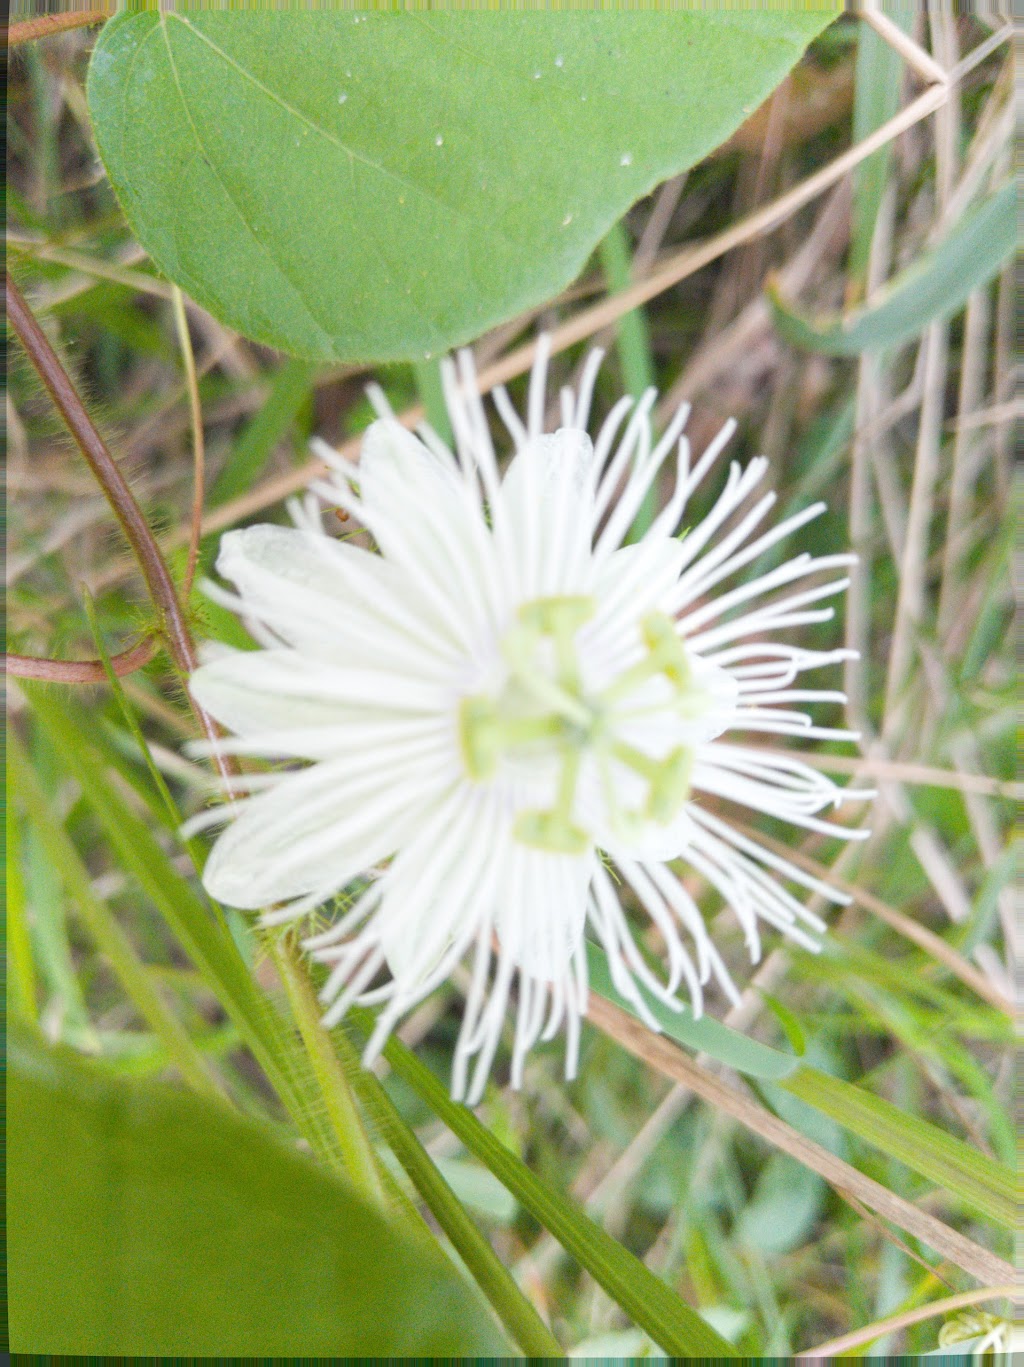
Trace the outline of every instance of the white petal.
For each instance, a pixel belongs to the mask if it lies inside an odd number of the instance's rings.
[[[494,511],[495,530],[504,563],[515,567],[515,590],[520,598],[527,599],[538,596],[588,592],[593,500],[593,449],[588,435],[576,429],[560,429],[557,433],[533,438],[514,458],[506,473]]]

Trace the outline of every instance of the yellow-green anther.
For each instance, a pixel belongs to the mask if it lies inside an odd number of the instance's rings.
[[[654,782],[660,768],[659,761],[621,740],[613,740],[610,747],[611,752],[620,762],[650,782]]]
[[[572,815],[581,760],[580,749],[568,746],[563,749],[562,764],[554,806],[550,811],[531,809],[518,814],[513,833],[524,843],[555,852],[575,854],[584,852],[589,846],[588,836],[573,822]]]
[[[595,601],[590,596],[576,595],[542,597],[522,605],[519,611],[520,621],[527,630],[549,637],[553,644],[558,683],[562,688],[578,693],[581,682],[574,638],[579,628],[593,616],[596,609]]]
[[[658,671],[664,674],[680,691],[688,687],[691,681],[691,671],[686,652],[672,619],[661,613],[653,613],[643,618],[642,627],[643,637],[651,652],[651,659]]]
[[[485,696],[463,698],[459,712],[459,737],[467,771],[473,779],[481,780],[491,777],[496,770],[502,747],[502,729],[500,713],[494,700]]]
[[[677,747],[658,766],[657,772],[650,782],[647,800],[647,812],[651,819],[661,824],[667,824],[676,814],[688,796],[693,763],[693,750],[685,747]]]
[[[593,597],[581,595],[562,595],[536,599],[522,605],[518,615],[523,624],[537,632],[553,636],[565,633],[572,635],[594,615],[596,605]]]
[[[533,847],[556,853],[575,855],[586,853],[590,843],[585,832],[556,810],[546,811],[530,809],[519,813],[514,823],[513,834],[520,842]]]

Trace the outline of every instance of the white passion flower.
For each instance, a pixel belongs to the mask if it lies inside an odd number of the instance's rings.
[[[779,880],[842,902],[839,894],[730,826],[718,812],[722,802],[754,809],[811,831],[854,837],[864,834],[821,818],[845,797],[826,775],[749,737],[853,738],[812,724],[801,704],[842,701],[842,694],[794,685],[801,675],[848,657],[844,650],[814,651],[777,639],[782,630],[828,619],[847,580],[820,575],[850,565],[851,555],[801,555],[745,581],[740,572],[824,510],[818,503],[763,531],[775,494],[753,497],[768,461],[733,466],[710,512],[683,532],[688,501],[730,438],[730,421],[692,467],[682,407],[655,443],[650,417],[656,393],[617,402],[592,442],[586,430],[600,353],[590,355],[577,392],[562,389],[560,427],[544,432],[547,344],[541,339],[524,424],[501,389],[493,398],[516,451],[502,476],[468,353],[443,368],[455,453],[425,426],[415,437],[387,413],[367,431],[358,466],[316,444],[332,474],[291,510],[296,527],[256,526],[224,535],[216,568],[238,595],[209,585],[210,594],[242,615],[262,649],[209,654],[189,683],[194,699],[232,733],[223,750],[293,763],[246,778],[249,795],[198,820],[231,819],[207,861],[203,883],[214,897],[238,908],[268,908],[266,924],[297,917],[344,893],[339,919],[303,945],[331,970],[321,993],[330,1025],[355,1001],[382,1007],[364,1059],[371,1062],[400,1018],[467,960],[466,999],[453,1063],[452,1094],[475,1104],[485,1086],[513,989],[517,1006],[511,1080],[519,1086],[526,1051],[566,1027],[568,1077],[574,1076],[587,993],[586,930],[604,947],[615,988],[656,1029],[643,991],[677,1008],[684,984],[696,1015],[710,978],[735,1002],[737,991],[696,904],[672,866],[677,860],[715,888],[740,924],[752,962],[759,958],[761,922],[812,948],[824,926]],[[676,464],[673,494],[640,541],[623,544],[652,483],[668,458]],[[625,895],[655,923],[668,963],[665,983],[647,966],[622,905]],[[371,534],[379,554],[326,535],[315,495],[348,513]]]

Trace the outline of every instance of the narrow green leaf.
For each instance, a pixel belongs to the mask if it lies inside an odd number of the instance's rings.
[[[892,279],[876,303],[837,319],[809,320],[798,313],[785,301],[776,285],[769,284],[767,291],[777,329],[786,340],[803,349],[838,356],[853,356],[862,352],[889,349],[920,334],[931,321],[953,314],[976,288],[988,282],[1014,248],[1016,239],[1016,186],[1012,181],[983,201],[967,210],[942,240],[906,270]]]
[[[318,366],[306,361],[289,359],[282,364],[274,377],[268,397],[258,412],[249,421],[233,444],[224,464],[210,488],[208,500],[211,506],[216,506],[246,492],[260,477],[275,448],[288,433],[311,390]]]
[[[475,1298],[437,1251],[408,1241],[342,1183],[258,1125],[205,1098],[153,1083],[120,1079],[64,1050],[51,1050],[27,1028],[12,1031],[9,1041],[7,1205],[11,1348],[17,1353],[169,1356],[478,1357],[507,1352]]]
[[[439,362],[437,359],[414,361],[412,367],[417,393],[426,413],[427,420],[431,426],[445,442],[451,444],[453,438],[451,426],[444,395]]]
[[[389,1063],[466,1146],[565,1247],[630,1317],[671,1356],[735,1356],[735,1350],[632,1254],[587,1217],[571,1199],[540,1180],[487,1130],[468,1108],[452,1101],[442,1083],[394,1036],[383,1050]],[[351,1012],[353,1020],[369,1031],[373,1017],[364,1010]]]
[[[33,827],[27,826],[23,832],[23,847],[26,901],[31,913],[28,922],[34,959],[43,991],[45,1007],[51,1018],[56,1017],[59,1029],[68,1028],[92,1034],[94,1049],[97,1043],[74,964],[68,936],[67,914],[57,871]],[[33,759],[50,800],[57,783],[50,749],[37,743],[33,747]]]
[[[863,20],[858,24],[853,125],[853,140],[855,144],[865,139],[897,112],[900,100],[902,65],[901,56]],[[851,241],[848,271],[851,280],[863,289],[878,212],[888,183],[893,150],[890,142],[855,168],[853,174],[853,202],[851,216]],[[905,30],[913,23],[914,7],[893,7],[891,17]]]
[[[643,307],[624,314],[615,325],[617,345],[626,391],[638,400],[655,381],[648,325]],[[630,286],[632,273],[632,258],[628,233],[621,219],[599,244],[599,257],[610,292],[620,292]],[[657,488],[651,487],[638,512],[628,540],[638,540],[651,524],[657,507]]]
[[[822,1113],[828,1115],[852,1133],[963,1200],[978,1212],[1010,1229],[1015,1228],[1017,1215],[1014,1176],[1009,1169],[958,1139],[948,1135],[919,1116],[905,1113],[888,1101],[856,1085],[804,1065],[791,1076],[779,1081],[778,1085]]]
[[[51,737],[65,767],[80,781],[83,794],[98,818],[113,849],[161,914],[202,976],[240,1032],[303,1135],[328,1162],[343,1167],[332,1130],[322,1110],[307,1056],[282,1016],[254,982],[225,924],[175,869],[149,829],[107,779],[97,753],[74,723],[69,724],[62,700],[48,688],[25,681],[23,690],[38,720]]]
[[[28,923],[19,826],[12,804],[8,801],[5,812],[5,825],[6,895],[4,912],[5,922],[5,942],[7,949],[9,974],[6,981],[8,1006],[19,1012],[28,1020],[35,1021],[37,1016],[35,969]]]
[[[325,360],[417,360],[436,355],[553,296],[576,276],[600,240],[630,205],[664,179],[706,157],[774,89],[839,6],[685,9],[670,13],[562,12],[500,13],[346,11],[220,13],[202,8],[120,14],[105,26],[93,52],[87,98],[100,154],[133,229],[161,270],[219,318],[244,334],[296,355]]]
[[[755,1078],[774,1080],[788,1076],[799,1065],[799,1059],[756,1041],[708,1016],[695,1019],[690,1008],[684,1004],[678,1013],[659,1002],[646,997],[647,1005],[665,1034],[687,1048],[708,1054],[729,1067]],[[614,989],[605,953],[592,942],[587,942],[588,977],[593,990],[635,1016],[635,1007]]]
[[[344,1029],[338,1026],[332,1035],[354,1090],[358,1093],[367,1113],[499,1317],[509,1334],[528,1357],[561,1357],[560,1346],[495,1253],[488,1240],[480,1233],[443,1175],[372,1072],[361,1067],[358,1053]]]
[[[134,1006],[165,1046],[170,1060],[193,1089],[214,1096],[219,1090],[182,1024],[167,1005],[108,906],[93,891],[90,876],[65,829],[52,813],[17,736],[12,732],[7,739],[9,764],[15,799],[23,806],[66,889],[101,953],[106,957]]]

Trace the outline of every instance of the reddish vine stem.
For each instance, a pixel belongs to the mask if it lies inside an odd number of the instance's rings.
[[[9,48],[25,42],[45,37],[58,32],[104,23],[111,15],[111,11],[101,10],[89,10],[78,12],[72,11],[60,14],[41,16],[20,22],[6,29],[7,44]]]
[[[9,273],[6,277],[6,304],[10,322],[103,491],[137,559],[151,599],[160,615],[162,630],[172,657],[181,672],[188,675],[196,668],[196,654],[175,587],[152,531],[125,479],[95,427],[73,383]],[[192,700],[196,716],[208,738],[215,743],[219,737],[215,722]],[[223,777],[230,782],[235,767],[215,749],[215,761]]]
[[[102,660],[66,661],[43,657],[7,654],[4,658],[6,674],[16,677],[71,684],[105,683],[107,677]],[[157,638],[150,635],[136,645],[110,658],[110,664],[115,675],[123,677],[148,664],[160,649]]]

